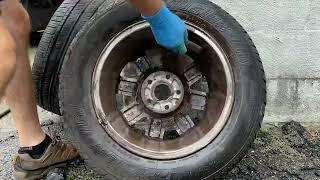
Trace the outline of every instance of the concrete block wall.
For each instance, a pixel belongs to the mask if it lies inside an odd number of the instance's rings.
[[[262,59],[268,81],[268,104],[266,110],[265,122],[282,122],[292,120],[303,122],[320,123],[320,0],[223,0],[211,0],[220,6],[236,18],[249,33],[258,49]]]

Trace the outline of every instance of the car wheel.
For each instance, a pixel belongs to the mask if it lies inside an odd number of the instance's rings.
[[[193,0],[183,0],[179,1],[168,1],[168,7],[186,22],[189,32],[188,54],[184,56],[177,56],[163,49],[156,44],[148,24],[141,17],[126,1],[119,1],[110,9],[102,9],[99,15],[94,16],[76,37],[69,48],[63,64],[60,76],[60,101],[67,128],[80,152],[87,162],[102,174],[111,179],[204,179],[221,176],[230,170],[244,155],[254,140],[263,118],[266,104],[266,83],[263,67],[257,51],[250,37],[234,18],[212,2]]]

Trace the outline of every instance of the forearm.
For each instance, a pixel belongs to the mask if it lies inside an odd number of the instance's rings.
[[[134,7],[140,11],[143,16],[151,16],[157,13],[161,8],[163,4],[162,0],[129,0]]]

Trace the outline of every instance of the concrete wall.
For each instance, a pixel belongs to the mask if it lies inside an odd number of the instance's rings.
[[[264,64],[268,81],[268,103],[265,122],[278,122],[293,120],[304,122],[320,122],[320,23],[320,0],[222,0],[211,0],[220,6],[236,18],[249,33],[256,45],[259,51]]]

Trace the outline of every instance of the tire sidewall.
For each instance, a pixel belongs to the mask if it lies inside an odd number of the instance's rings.
[[[114,35],[128,25],[141,19],[139,14],[125,2],[120,2],[111,9],[106,10],[98,16],[94,17],[81,31],[70,46],[63,64],[60,79],[61,83],[60,98],[66,125],[81,153],[89,163],[97,168],[100,172],[109,174],[111,178],[122,179],[130,178],[131,179],[165,177],[171,179],[204,179],[221,172],[242,152],[256,132],[259,126],[264,108],[263,98],[258,97],[265,96],[258,79],[260,75],[255,61],[251,55],[254,51],[247,45],[250,40],[238,24],[234,25],[232,21],[221,21],[228,15],[214,4],[207,2],[199,2],[195,0],[185,0],[177,2],[169,2],[168,6],[182,16],[186,14],[199,17],[207,23],[203,28],[212,33],[227,53],[233,70],[235,81],[235,98],[233,108],[227,123],[217,138],[201,150],[189,156],[174,160],[158,161],[137,156],[118,145],[105,131],[98,122],[91,95],[91,88],[93,72],[98,58],[103,49]],[[217,10],[208,12],[208,7]]]

